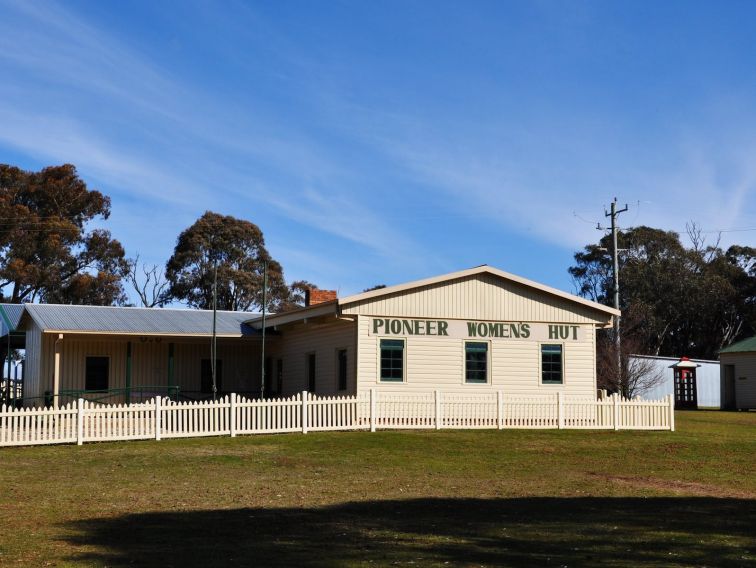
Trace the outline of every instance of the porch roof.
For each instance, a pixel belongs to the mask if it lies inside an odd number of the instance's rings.
[[[0,336],[4,336],[7,335],[9,331],[16,331],[17,328],[24,310],[24,305],[20,304],[0,303]]]
[[[19,322],[23,314],[24,308],[23,304],[16,304],[0,303],[0,337],[0,341],[4,347],[10,339],[10,346],[17,349],[25,347],[25,335],[22,331],[18,331]]]
[[[20,324],[23,329],[25,319],[30,317],[44,332],[77,333],[91,333],[157,335],[211,336],[212,330],[213,310],[90,306],[49,304],[26,304]],[[236,337],[255,336],[259,333],[244,322],[259,315],[251,312],[235,312],[218,310],[216,329],[218,336],[231,336]]]

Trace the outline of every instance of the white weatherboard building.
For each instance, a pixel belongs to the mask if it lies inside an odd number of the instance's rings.
[[[262,385],[262,318],[255,314],[223,313],[221,317],[217,372],[219,391],[259,395],[264,385],[264,397],[287,396],[306,390],[317,395],[353,395],[368,389],[391,391],[501,392],[507,395],[557,393],[596,398],[596,329],[611,326],[616,310],[485,265],[475,268],[341,298],[332,293],[312,290],[307,307],[266,317],[265,381]],[[25,397],[62,397],[64,393],[87,391],[114,392],[120,401],[166,393],[159,389],[175,389],[175,393],[208,394],[211,319],[209,311],[38,305],[27,307],[18,327],[26,333]]]
[[[336,299],[270,317],[265,322],[279,337],[270,343],[271,368],[279,389],[285,395],[304,390],[325,394],[351,394],[372,388],[395,391],[437,389],[462,392],[500,390],[507,394],[539,394],[560,391],[573,395],[596,396],[596,328],[611,326],[616,310],[484,265],[480,267]],[[260,318],[248,322],[258,330],[262,325]]]

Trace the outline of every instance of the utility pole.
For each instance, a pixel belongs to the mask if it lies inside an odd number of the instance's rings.
[[[611,204],[610,212],[605,212],[605,216],[611,218],[612,248],[612,258],[613,292],[614,308],[620,310],[619,262],[618,251],[619,253],[617,238],[618,228],[616,222],[618,215],[628,210],[627,204],[621,209],[617,210],[617,198],[615,197]],[[614,338],[616,353],[616,360],[618,381],[622,380],[621,336],[620,331],[620,316],[615,316],[614,321]]]
[[[217,384],[216,371],[217,349],[217,335],[216,331],[217,327],[217,257],[214,262],[213,298],[213,312],[212,331],[211,354],[211,363],[212,391],[213,401],[215,401],[217,397]]]
[[[265,393],[265,358],[266,318],[267,290],[267,271],[268,265],[267,260],[263,260],[263,289],[262,312],[262,336],[261,359],[261,399],[264,399]]]

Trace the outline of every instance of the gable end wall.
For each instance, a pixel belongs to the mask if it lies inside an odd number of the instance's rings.
[[[476,275],[352,303],[341,307],[342,314],[428,318],[465,319],[487,321],[524,321],[535,322],[611,324],[611,315],[569,300],[489,274]]]

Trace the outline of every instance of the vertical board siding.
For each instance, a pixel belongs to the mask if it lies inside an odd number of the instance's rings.
[[[44,382],[42,379],[41,358],[42,348],[42,334],[41,330],[34,321],[30,319],[30,327],[26,330],[25,351],[24,378],[24,396],[38,399],[44,395]],[[35,403],[32,399],[31,404]]]
[[[266,357],[270,356],[272,362],[271,371],[275,375],[276,370],[275,361],[279,358],[283,360],[283,396],[289,396],[308,389],[306,355],[314,352],[316,356],[316,394],[326,396],[354,394],[356,390],[356,324],[350,321],[338,320],[331,323],[309,323],[282,328],[282,334],[276,337],[266,349]],[[347,388],[344,392],[338,389],[337,349],[347,349]]]
[[[168,351],[170,342],[175,344],[173,385],[177,385],[182,391],[199,391],[201,380],[201,359],[210,359],[210,340],[200,341],[165,338],[143,340],[138,337],[77,336],[64,334],[61,344],[61,391],[85,390],[86,358],[92,356],[109,357],[108,389],[122,389],[126,387],[126,364],[127,342],[132,342],[132,363],[131,386],[136,389],[141,386],[168,387]],[[234,342],[222,339],[218,343],[218,358],[223,361],[222,387],[225,392],[233,391],[242,392],[259,391],[260,375],[259,343],[239,340]],[[40,398],[29,402],[28,406],[39,406],[43,404],[44,392],[53,388],[54,361],[56,334],[38,333],[32,328],[27,333],[26,357],[28,370],[25,377],[28,389],[26,396]]]
[[[132,346],[131,380],[132,386],[146,385],[153,386],[168,385],[168,340],[164,339],[160,342],[152,341],[143,341],[135,337],[131,342]],[[126,353],[126,345],[127,341],[123,341],[121,349]],[[125,369],[125,358],[124,360],[124,371]]]
[[[260,388],[261,365],[260,356],[260,344],[256,342],[232,342],[218,341],[218,359],[222,361],[222,392],[257,392]],[[201,359],[211,359],[210,339],[201,343],[175,343],[174,364],[174,380],[183,390],[192,391],[199,391],[201,386]],[[167,344],[165,365],[167,378]]]
[[[118,340],[103,340],[99,337],[91,339],[80,339],[63,335],[60,363],[61,380],[60,385],[61,390],[85,390],[86,364],[86,357],[109,357],[108,388],[125,388],[126,350],[126,342]],[[55,336],[50,336],[51,342],[54,351]],[[52,374],[52,362],[50,368]]]
[[[611,322],[611,316],[598,310],[489,274],[479,274],[349,304],[341,308],[344,314],[374,315],[379,316],[514,321],[580,323],[596,323],[605,324]]]
[[[369,317],[358,316],[359,352],[358,392],[372,388],[401,392],[439,388],[446,392],[469,392],[502,390],[505,394],[540,395],[554,393],[561,390],[571,395],[595,397],[596,390],[594,325],[583,325],[583,340],[564,343],[564,385],[542,385],[540,378],[540,345],[539,341],[494,339],[489,342],[490,356],[489,383],[484,385],[464,384],[464,340],[444,337],[411,336],[405,337],[405,383],[379,382],[379,337],[369,335]]]

